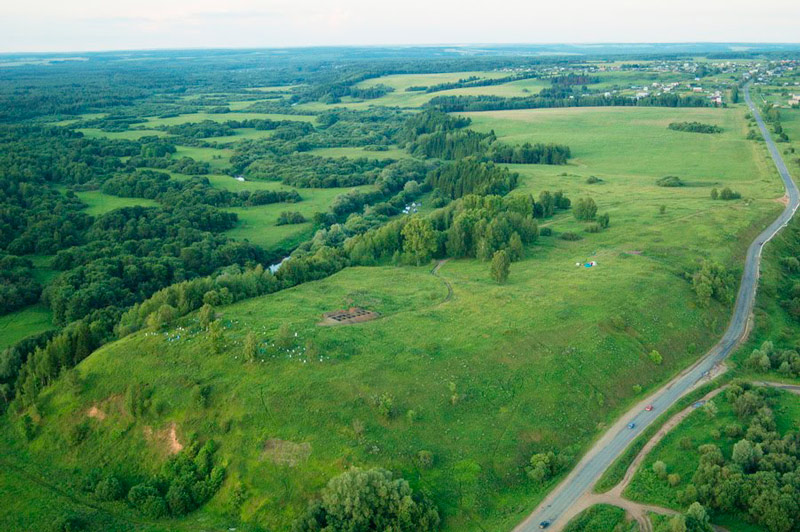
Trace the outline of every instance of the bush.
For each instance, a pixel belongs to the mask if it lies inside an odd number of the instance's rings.
[[[602,179],[596,176],[591,176],[586,179],[586,183],[589,184],[594,184],[599,183],[603,181]]]
[[[568,241],[576,241],[581,239],[582,237],[574,232],[568,231],[567,232],[561,233],[559,237],[563,240]]]
[[[558,471],[558,462],[555,453],[551,452],[533,454],[530,460],[530,464],[526,469],[527,476],[537,483],[542,484],[554,476]]]
[[[667,467],[664,462],[659,460],[653,463],[652,468],[653,472],[659,477],[657,478],[663,479],[667,478]]]
[[[508,279],[510,268],[510,259],[508,254],[505,250],[501,250],[494,253],[490,268],[492,278],[499,284],[504,284]]]
[[[602,226],[598,223],[590,223],[592,224],[588,224],[585,228],[586,233],[598,233],[602,231]]]
[[[115,476],[111,475],[98,482],[95,488],[94,493],[97,498],[103,501],[111,501],[118,500],[124,497],[125,493],[122,484]]]
[[[88,421],[84,420],[71,426],[67,434],[67,441],[69,445],[73,447],[78,445],[84,441],[90,432],[90,427]]]
[[[544,227],[539,230],[539,235],[542,236],[552,236],[552,229],[549,227]]]
[[[721,133],[723,129],[718,126],[694,121],[692,122],[678,122],[670,123],[668,127],[669,129],[678,131],[702,133],[708,134]]]
[[[573,209],[573,214],[576,219],[586,221],[594,219],[597,213],[597,206],[593,199],[587,196],[586,198],[582,198],[577,201]]]
[[[394,416],[395,413],[394,398],[391,394],[385,393],[375,399],[376,406],[381,417],[388,419]]]
[[[741,194],[733,190],[728,187],[724,187],[719,194],[719,199],[724,200],[732,200],[741,198]]]
[[[660,178],[656,181],[656,185],[662,187],[681,187],[686,185],[679,177],[675,176],[665,176]]]
[[[662,364],[663,360],[663,356],[656,350],[652,350],[649,354],[648,356],[655,364],[660,365]]]
[[[276,223],[279,226],[283,225],[296,224],[301,224],[306,222],[307,220],[301,213],[296,211],[292,212],[286,211],[280,212],[280,214]]]
[[[434,456],[432,452],[425,450],[420,450],[417,454],[417,460],[420,466],[427,469],[433,466],[434,460]]]
[[[86,529],[86,521],[82,516],[70,513],[66,515],[56,518],[50,526],[49,531],[54,532],[79,532]]]

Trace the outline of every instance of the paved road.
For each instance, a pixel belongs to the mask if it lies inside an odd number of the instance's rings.
[[[627,412],[590,450],[562,483],[557,486],[532,514],[516,527],[517,532],[538,530],[539,523],[546,520],[550,521],[553,530],[561,530],[570,514],[569,510],[583,494],[589,492],[602,474],[639,434],[661,414],[696,385],[717,364],[727,357],[747,334],[757,286],[761,253],[764,244],[779,232],[791,219],[798,207],[800,194],[767,130],[758,110],[751,100],[748,85],[744,90],[745,100],[757,122],[773,160],[784,183],[789,201],[784,211],[752,242],[747,251],[743,274],[732,317],[728,327],[720,341],[701,359],[662,388]],[[654,406],[653,412],[646,412],[643,408],[647,403]],[[636,424],[634,429],[628,429],[627,425],[632,422]]]

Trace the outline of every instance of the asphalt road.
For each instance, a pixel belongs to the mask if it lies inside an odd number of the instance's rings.
[[[627,412],[590,450],[573,470],[523,522],[514,529],[519,532],[538,530],[540,521],[550,521],[552,530],[564,527],[569,508],[583,495],[589,492],[603,473],[641,432],[666,410],[690,390],[717,364],[727,357],[747,333],[749,319],[753,308],[758,281],[761,252],[764,244],[777,234],[791,219],[798,207],[800,195],[777,148],[774,144],[758,110],[751,100],[748,85],[744,90],[745,100],[757,122],[773,160],[784,183],[789,201],[783,212],[752,242],[747,251],[743,274],[732,317],[727,329],[719,342],[695,364],[681,373],[665,386]],[[642,408],[647,404],[652,404],[655,408],[649,413]],[[628,423],[635,423],[635,428],[627,429]]]

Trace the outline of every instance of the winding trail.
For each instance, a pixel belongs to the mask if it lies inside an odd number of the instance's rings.
[[[451,283],[447,280],[439,275],[439,271],[441,268],[449,259],[442,259],[444,260],[439,260],[431,271],[432,275],[440,279],[445,285],[448,291],[448,292],[445,298],[440,304],[446,303],[452,299],[453,295],[453,289]]]
[[[800,194],[750,95],[750,84],[744,87],[745,100],[757,123],[785,187],[788,200],[786,207],[770,225],[756,237],[747,250],[742,278],[729,325],[719,342],[694,364],[680,373],[664,386],[636,405],[621,417],[593,446],[570,473],[514,531],[529,532],[539,529],[539,522],[549,521],[553,530],[561,530],[568,521],[568,515],[574,515],[572,508],[584,495],[589,494],[599,478],[624,451],[634,439],[679,399],[694,388],[746,338],[752,324],[752,313],[758,282],[761,253],[764,245],[789,223],[800,204]],[[643,410],[649,403],[655,408],[650,412]],[[633,429],[627,428],[630,423],[635,424]]]

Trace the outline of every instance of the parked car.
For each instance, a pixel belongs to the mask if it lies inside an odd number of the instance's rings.
[[[550,522],[546,520],[541,522],[540,521],[539,528],[541,529],[545,529],[549,527],[550,526]]]
[[[652,406],[654,405],[648,405],[645,407],[645,411],[652,411],[654,407]]]
[[[634,425],[636,424],[632,422],[628,424],[628,428],[630,429],[634,429],[636,425]]]

